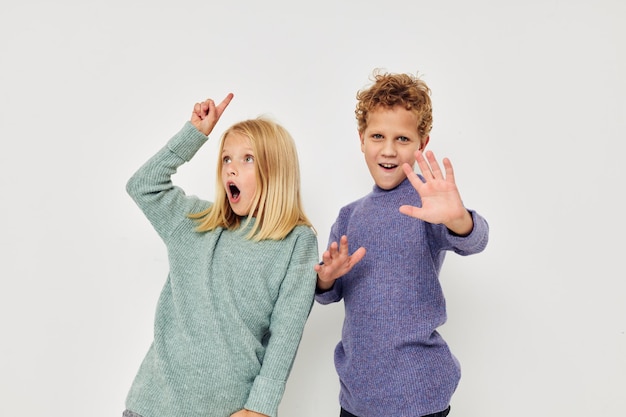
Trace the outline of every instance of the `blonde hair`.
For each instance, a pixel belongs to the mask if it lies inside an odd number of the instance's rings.
[[[357,103],[355,111],[359,133],[363,133],[367,126],[369,112],[379,106],[388,107],[399,105],[415,114],[418,119],[418,132],[421,139],[428,137],[432,128],[432,104],[430,96],[431,91],[424,81],[417,77],[410,74],[402,74],[384,73],[379,69],[375,69],[371,77],[373,84],[366,89],[356,92]]]
[[[258,241],[266,239],[277,240],[284,239],[297,225],[313,226],[303,211],[300,189],[300,172],[297,152],[294,140],[286,129],[267,118],[260,117],[236,123],[224,132],[221,139],[218,155],[222,154],[226,136],[231,133],[239,133],[249,138],[255,159],[257,187],[250,209],[251,214],[255,213],[256,221],[246,237]],[[197,232],[210,231],[220,227],[232,230],[240,227],[243,219],[231,209],[221,178],[221,162],[218,157],[215,203],[202,212],[189,214],[190,218],[198,220]],[[249,215],[244,225],[251,221],[252,215]]]

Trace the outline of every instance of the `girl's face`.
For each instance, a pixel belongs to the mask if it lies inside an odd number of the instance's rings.
[[[412,112],[400,106],[395,106],[391,109],[382,107],[372,110],[368,116],[367,126],[360,136],[361,146],[368,168],[377,186],[388,191],[398,186],[406,177],[402,168],[403,162],[413,166],[415,162],[415,151],[424,147],[428,141],[428,137],[422,143],[417,129],[418,125],[417,116]]]
[[[222,183],[225,189],[232,210],[239,216],[245,216],[250,214],[251,205],[256,192],[257,186],[255,162],[255,158],[251,144],[250,139],[246,136],[236,132],[231,132],[225,137],[221,161],[222,165],[221,172]]]

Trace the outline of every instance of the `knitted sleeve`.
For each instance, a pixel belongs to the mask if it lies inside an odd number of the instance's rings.
[[[269,338],[260,373],[255,380],[244,408],[271,416],[276,416],[279,404],[282,398],[288,376],[291,370],[307,319],[312,307],[316,280],[316,274],[313,268],[318,258],[317,238],[312,230],[305,226],[299,226],[293,230],[299,233],[295,243],[287,273],[281,285],[278,298],[275,303],[271,317]]]
[[[195,197],[187,197],[182,189],[173,185],[170,177],[176,173],[178,167],[191,159],[200,148],[207,140],[207,136],[198,131],[190,122],[186,122],[182,129],[168,141],[167,145],[151,158],[131,177],[126,186],[127,191],[146,216],[160,236],[164,239],[185,219],[187,214],[199,211],[207,207],[207,203],[202,201]]]
[[[342,208],[334,224],[332,225],[328,241],[328,248],[334,242],[339,242],[341,237],[347,233],[347,222],[352,212],[355,203],[349,205]],[[343,289],[342,278],[338,278],[330,289],[323,291],[316,290],[315,295],[315,300],[320,304],[324,305],[340,301],[343,297]],[[349,243],[349,247],[351,254],[356,249]]]
[[[452,251],[462,256],[472,255],[483,251],[487,246],[489,234],[489,226],[487,222],[483,217],[473,210],[468,210],[472,217],[474,225],[472,230],[468,236],[460,236],[453,233],[442,225],[433,225],[434,232],[433,234],[436,241],[440,242],[440,246],[438,250],[447,250]]]

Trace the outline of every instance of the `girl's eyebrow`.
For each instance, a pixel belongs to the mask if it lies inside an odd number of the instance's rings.
[[[252,147],[246,147],[241,149],[241,153],[249,154],[253,154],[254,151]],[[224,148],[222,151],[222,154],[227,153],[232,153],[234,152],[229,149]]]

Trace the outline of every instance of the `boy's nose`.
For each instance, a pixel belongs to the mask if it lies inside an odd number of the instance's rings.
[[[386,141],[385,141],[381,152],[383,155],[390,156],[394,156],[396,152],[394,144],[394,142],[390,140]]]

